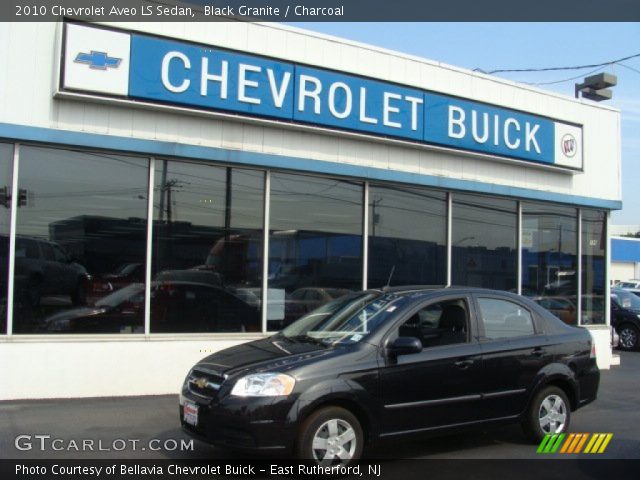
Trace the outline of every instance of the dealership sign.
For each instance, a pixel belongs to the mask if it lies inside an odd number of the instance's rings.
[[[396,139],[578,170],[582,169],[582,128],[536,115],[348,74],[211,47],[150,36],[70,23],[65,25],[61,82],[61,91],[94,94],[150,104],[157,104],[239,115],[285,122],[289,125],[310,125]]]

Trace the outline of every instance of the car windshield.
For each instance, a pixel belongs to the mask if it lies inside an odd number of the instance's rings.
[[[620,306],[626,309],[636,310],[640,310],[640,297],[633,294],[624,290],[612,290],[611,296]]]
[[[378,292],[360,292],[355,294],[344,296],[320,307],[307,314],[283,330],[279,335],[289,339],[311,340],[329,345],[343,343],[347,344],[359,342],[373,331],[389,317],[397,308],[396,302],[401,298],[394,294],[385,294]]]
[[[129,301],[136,304],[138,300],[138,296],[142,295],[142,299],[144,299],[144,284],[140,283],[135,283],[118,290],[99,300],[94,304],[98,307],[116,307],[124,302]]]

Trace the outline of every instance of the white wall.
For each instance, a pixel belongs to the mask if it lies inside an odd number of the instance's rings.
[[[145,395],[179,393],[183,381],[190,368],[199,360],[216,351],[250,340],[250,335],[244,335],[241,340],[239,336],[180,339],[133,340],[120,338],[66,339],[47,338],[46,343],[40,339],[16,339],[0,344],[0,400],[23,399]]]
[[[595,326],[587,327],[592,337],[596,347],[596,359],[599,369],[610,369],[612,362],[611,335],[611,330],[609,326]]]
[[[637,264],[633,262],[612,262],[611,265],[610,275],[610,280],[617,281],[624,281],[629,280],[634,278],[638,278],[636,275],[636,268]]]
[[[91,340],[75,338],[65,340],[48,338],[46,342],[22,339],[0,344],[0,365],[7,368],[0,368],[0,400],[25,399],[177,394],[188,371],[196,362],[211,353],[250,340],[247,335],[241,339],[232,337],[227,338],[131,340],[95,338]],[[589,328],[596,345],[598,368],[609,369],[611,362],[610,331],[607,326]]]

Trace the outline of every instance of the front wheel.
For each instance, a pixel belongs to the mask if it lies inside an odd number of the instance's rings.
[[[338,407],[327,407],[314,412],[306,419],[301,428],[296,446],[296,456],[301,459],[310,459],[323,466],[347,465],[360,458],[363,448],[363,432],[359,421],[352,413],[345,409]]]
[[[527,437],[533,442],[538,443],[548,434],[557,434],[564,433],[568,430],[570,422],[570,405],[567,397],[563,390],[558,387],[553,386],[549,386],[544,388],[535,395],[528,409],[522,426]]]
[[[618,348],[629,351],[638,350],[639,346],[640,333],[637,327],[633,325],[629,324],[625,324],[618,328],[619,341]]]

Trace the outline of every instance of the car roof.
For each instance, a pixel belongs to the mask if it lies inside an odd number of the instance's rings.
[[[500,290],[488,289],[476,287],[461,286],[427,285],[405,285],[403,286],[393,286],[369,289],[371,291],[387,293],[406,294],[424,294],[424,296],[438,295],[443,293],[464,295],[473,293],[480,294],[487,294],[522,300],[527,298],[511,292]]]

